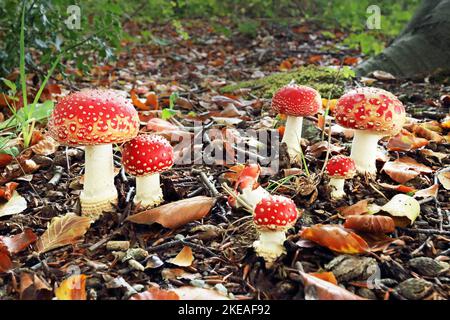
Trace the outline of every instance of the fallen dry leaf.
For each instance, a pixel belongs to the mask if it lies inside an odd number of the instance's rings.
[[[376,234],[383,233],[391,233],[395,231],[395,225],[394,220],[390,217],[379,215],[354,215],[352,216],[347,216],[344,225],[345,228],[351,229],[357,231],[372,233]]]
[[[194,261],[194,258],[192,250],[189,246],[184,246],[182,250],[180,251],[176,257],[168,260],[169,263],[182,267],[186,267],[191,266],[193,261]]]
[[[156,132],[167,131],[176,131],[180,130],[179,127],[165,120],[158,118],[153,118],[148,121],[146,126],[147,130]]]
[[[428,140],[429,141],[437,142],[438,143],[443,142],[444,140],[443,136],[442,136],[436,132],[426,127],[426,124],[412,124],[408,129],[418,136]]]
[[[435,184],[430,187],[425,189],[419,190],[415,192],[414,197],[421,197],[423,198],[432,197],[436,198],[438,194],[439,184]]]
[[[3,153],[0,153],[0,168],[2,168],[6,166],[10,163],[12,162],[13,158],[11,155]]]
[[[361,237],[354,233],[341,227],[340,225],[326,225],[318,224],[311,227],[304,228],[300,233],[300,237],[303,239],[309,240],[336,252],[351,254],[355,254],[367,252],[369,248],[367,243]]]
[[[368,207],[369,201],[368,199],[363,199],[354,204],[350,206],[343,207],[337,208],[337,212],[338,211],[340,216],[345,217],[353,215],[359,215],[367,213],[369,211]]]
[[[80,274],[82,275],[73,275],[61,282],[61,283],[55,290],[55,296],[60,300],[87,300],[86,287],[86,275]]]
[[[15,182],[8,182],[10,183],[6,183],[5,186],[0,186],[0,199],[10,200],[13,195],[14,191],[17,187],[19,184]]]
[[[446,190],[450,190],[450,171],[441,171],[437,176],[437,177],[439,181]],[[1,217],[1,213],[0,215]]]
[[[63,246],[79,242],[86,232],[92,222],[90,218],[78,216],[73,213],[67,213],[66,215],[53,218],[49,224],[47,229],[37,242],[36,245],[38,253],[43,253],[57,248]]]
[[[8,202],[0,204],[0,217],[17,214],[27,209],[27,202],[25,198],[20,195],[17,191],[14,191],[11,198],[10,198]]]
[[[154,287],[150,288],[146,291],[132,295],[129,300],[180,300],[180,298],[177,293],[173,292],[175,291],[161,289],[159,288]]]
[[[422,173],[431,173],[433,170],[425,165],[419,163],[415,160],[409,157],[401,157],[401,158],[391,161],[385,163],[382,169],[391,179],[395,181],[403,184],[413,179],[417,176]]]
[[[231,300],[226,296],[213,289],[210,289],[188,286],[181,287],[169,290],[165,290],[157,288],[151,288],[144,292],[133,295],[129,300]]]
[[[22,272],[20,279],[20,286],[19,290],[20,300],[50,300],[53,296],[52,288],[50,286],[46,281],[39,276],[33,273],[27,272]]]
[[[13,268],[13,265],[10,257],[8,248],[1,242],[0,243],[0,273],[7,272]]]
[[[131,90],[130,93],[131,99],[134,106],[140,110],[147,111],[151,109],[149,105],[148,107],[145,103],[141,101],[135,92],[135,90]]]
[[[45,136],[43,139],[31,147],[31,148],[35,154],[40,155],[46,156],[55,153],[59,145],[59,143],[49,136]]]
[[[11,236],[0,236],[0,244],[2,244],[6,247],[10,254],[14,254],[22,251],[31,244],[37,240],[37,236],[35,234],[31,229],[27,228],[22,233]]]
[[[402,185],[394,185],[386,183],[379,183],[378,185],[386,189],[393,190],[404,193],[412,193],[416,191],[417,190],[413,187]]]
[[[402,129],[400,133],[393,137],[388,141],[387,148],[390,151],[408,151],[420,148],[425,146],[429,144],[429,141],[426,139],[417,137],[406,129]]]
[[[316,272],[314,273],[309,273],[309,275],[311,275],[322,280],[326,281],[335,285],[339,284],[338,283],[336,278],[332,272]]]
[[[347,290],[327,281],[321,279],[317,277],[303,272],[299,272],[302,281],[304,286],[305,296],[305,300],[367,300],[363,298],[354,294]]]
[[[331,144],[329,145],[327,141],[320,141],[308,147],[307,146],[306,153],[316,158],[318,158],[319,157],[329,149],[331,154],[338,154],[343,151],[346,147],[338,146]]]
[[[201,219],[209,213],[215,202],[214,198],[203,196],[198,196],[191,198],[185,199],[170,203],[145,211],[136,214],[128,217],[126,220],[134,223],[143,224],[149,224],[158,223],[167,228],[174,229],[193,221]]]
[[[413,223],[420,214],[420,206],[419,202],[412,197],[404,194],[397,194],[387,203],[380,208],[384,211],[395,217],[405,217],[409,219],[411,224]]]

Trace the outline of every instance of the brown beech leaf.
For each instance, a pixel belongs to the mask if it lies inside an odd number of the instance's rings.
[[[341,152],[345,149],[345,147],[339,146],[332,144],[329,145],[327,141],[321,141],[307,147],[306,152],[310,155],[314,157],[319,157],[329,149],[332,154],[337,154]]]
[[[173,291],[161,289],[159,288],[153,287],[148,289],[148,290],[141,293],[133,294],[135,295],[131,296],[129,300],[180,300],[180,298],[177,293]]]
[[[312,241],[333,251],[341,253],[352,254],[357,254],[367,252],[369,248],[365,240],[353,232],[345,229],[338,225],[326,225],[318,224],[311,227],[304,228],[300,233],[301,238]]]
[[[328,281],[323,280],[317,277],[303,272],[299,272],[302,281],[305,288],[305,299],[308,300],[367,300],[354,294],[349,291],[334,284]]]
[[[130,94],[133,105],[140,110],[142,110],[146,111],[151,109],[150,106],[146,105],[145,103],[141,101],[135,92],[134,88],[133,90],[130,91]]]
[[[184,246],[182,250],[180,251],[176,257],[168,260],[169,263],[182,267],[186,267],[191,266],[193,261],[194,261],[194,258],[192,250],[189,246]]]
[[[165,120],[158,118],[151,118],[147,123],[147,130],[156,132],[169,131],[176,131],[180,130],[180,128]]]
[[[2,168],[6,166],[10,163],[12,162],[13,158],[12,156],[8,154],[0,153],[0,168]]]
[[[227,296],[223,295],[217,291],[213,289],[209,289],[189,286],[185,286],[177,288],[170,290],[165,290],[157,288],[151,288],[144,292],[133,295],[129,300],[230,300]]]
[[[437,176],[439,181],[446,190],[450,190],[450,171],[442,171],[444,172],[440,172]]]
[[[13,268],[13,265],[10,257],[8,248],[0,241],[0,273],[9,271],[10,270]]]
[[[86,287],[86,275],[81,274],[79,275],[73,275],[66,279],[62,281],[58,288],[55,289],[55,296],[60,300],[87,300]]]
[[[31,147],[31,148],[35,154],[45,156],[53,154],[57,149],[59,145],[59,143],[49,136],[45,136],[43,139]]]
[[[6,183],[5,186],[1,186],[0,189],[0,199],[10,200],[12,198],[14,191],[17,187],[19,184],[15,182],[8,182],[10,183]]]
[[[435,184],[430,187],[420,190],[419,189],[416,193],[415,191],[414,197],[421,197],[423,198],[432,197],[436,198],[438,194],[439,184]]]
[[[20,252],[33,243],[37,240],[37,237],[31,229],[27,228],[22,233],[12,236],[0,236],[0,244],[3,243],[4,245],[8,250],[10,254],[14,254]]]
[[[444,141],[444,139],[441,135],[434,131],[433,131],[426,127],[426,124],[412,124],[409,129],[410,130],[418,136],[427,139],[427,140],[439,143]]]
[[[351,216],[347,216],[347,217],[343,227],[357,231],[372,233],[391,233],[395,231],[395,225],[394,220],[390,217],[379,215],[355,215]]]
[[[175,229],[190,222],[201,219],[209,213],[214,204],[215,200],[214,198],[203,196],[199,196],[191,198],[185,199],[170,203],[145,211],[136,214],[128,217],[127,220],[134,223],[143,224],[152,224],[156,222],[169,229]]]
[[[345,217],[352,215],[359,215],[367,213],[369,211],[368,208],[369,199],[363,199],[354,204],[350,206],[343,207],[337,208],[337,212],[338,211],[340,216]]]
[[[322,280],[329,282],[335,285],[339,284],[338,283],[336,278],[332,272],[316,272],[314,273],[309,273],[309,275],[311,275]]]
[[[383,188],[391,190],[395,190],[399,192],[405,193],[409,193],[414,192],[417,190],[413,187],[412,187],[404,185],[394,185],[386,183],[379,183],[379,187],[380,186]]]
[[[67,213],[66,215],[53,218],[48,226],[47,230],[44,233],[39,239],[36,244],[37,249],[39,253],[50,251],[59,247],[79,242],[87,231],[92,221],[90,218],[78,216],[73,213]]]
[[[19,290],[20,300],[50,300],[53,296],[52,289],[48,283],[43,279],[39,276],[33,273],[27,272],[22,272],[20,279],[20,286]]]
[[[429,144],[429,141],[426,139],[417,137],[406,129],[402,129],[400,133],[390,139],[387,145],[387,149],[390,151],[408,151],[420,148]]]
[[[419,163],[412,158],[408,157],[401,157],[401,158],[391,161],[385,163],[382,169],[391,179],[399,183],[403,184],[413,179],[417,176],[422,173],[431,173],[433,170],[425,165]]]

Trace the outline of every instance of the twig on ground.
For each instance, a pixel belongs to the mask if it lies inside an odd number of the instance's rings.
[[[201,181],[206,188],[207,188],[211,195],[211,196],[216,197],[220,194],[214,185],[209,179],[203,171],[195,169],[192,169],[191,171],[193,175],[197,175],[199,176]]]

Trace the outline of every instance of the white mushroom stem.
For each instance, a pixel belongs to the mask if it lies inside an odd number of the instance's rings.
[[[262,257],[266,262],[270,263],[274,261],[286,251],[283,245],[286,238],[284,231],[279,231],[265,230],[263,231],[259,231],[260,236],[258,240],[253,243],[253,246],[258,256]]]
[[[139,204],[142,208],[148,208],[153,207],[158,205],[162,202],[163,198],[163,194],[162,190],[160,186],[160,174],[158,173],[142,176],[136,176],[136,195],[133,202],[137,205]]]
[[[85,164],[84,187],[82,192],[80,195],[81,206],[83,215],[90,216],[95,219],[99,217],[104,211],[108,211],[112,209],[112,204],[117,204],[118,195],[114,183],[114,167],[112,146],[111,144],[85,146]]]
[[[343,198],[346,194],[344,191],[344,185],[345,179],[341,178],[331,178],[329,182],[330,187],[332,188],[331,197],[332,199],[336,199],[337,200]]]
[[[301,152],[302,154],[301,145],[302,128],[303,118],[301,117],[287,116],[285,127],[284,136],[283,134],[282,142],[286,143],[291,162],[301,162]]]
[[[358,173],[374,175],[377,173],[376,166],[376,161],[377,149],[378,141],[383,137],[372,132],[368,132],[360,130],[355,130],[352,145],[351,153],[350,157],[354,160],[356,167]]]

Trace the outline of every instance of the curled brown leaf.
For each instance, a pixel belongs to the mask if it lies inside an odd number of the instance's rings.
[[[140,224],[149,224],[158,223],[167,228],[175,229],[193,221],[201,219],[209,213],[215,202],[214,198],[203,196],[198,196],[191,198],[185,199],[170,203],[138,213],[127,218],[127,221]]]
[[[344,224],[344,227],[350,229],[358,231],[378,234],[379,233],[391,233],[395,231],[395,225],[394,221],[391,217],[379,215],[355,215],[351,216],[348,216]]]

